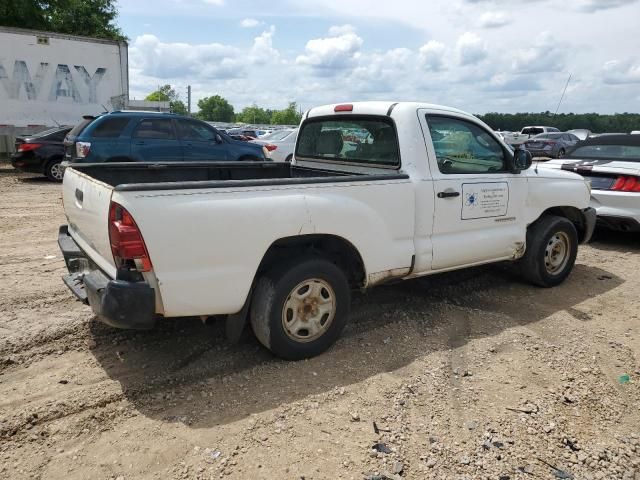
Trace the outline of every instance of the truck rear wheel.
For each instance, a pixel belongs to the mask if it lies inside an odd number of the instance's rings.
[[[350,289],[344,272],[334,264],[324,258],[308,257],[270,270],[258,280],[253,294],[250,317],[253,330],[259,341],[276,355],[284,359],[295,360],[316,356],[330,347],[338,338],[347,321],[350,308]]]
[[[560,284],[568,277],[574,265],[577,256],[578,238],[575,226],[566,218],[553,215],[545,215],[528,227],[527,234],[527,242],[525,256],[520,260],[522,275],[530,282],[541,287],[552,287]]]

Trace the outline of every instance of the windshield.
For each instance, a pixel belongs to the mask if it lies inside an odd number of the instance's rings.
[[[388,118],[362,117],[350,115],[344,118],[329,117],[309,120],[303,124],[298,135],[298,141],[296,155],[298,159],[308,158],[328,160],[337,160],[353,163],[367,163],[394,166],[400,164],[400,158],[397,135],[392,121]]]
[[[616,159],[625,161],[640,162],[640,146],[620,145],[587,145],[574,149],[570,156],[571,158],[592,158],[596,159],[601,158],[612,159]]]
[[[278,141],[282,140],[289,136],[293,131],[294,130],[279,130],[263,136],[260,140],[265,140]]]

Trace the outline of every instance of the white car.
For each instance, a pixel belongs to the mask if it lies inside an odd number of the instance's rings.
[[[580,242],[588,241],[595,225],[595,211],[589,207],[589,185],[576,173],[531,168],[531,154],[524,150],[511,151],[478,118],[453,108],[413,102],[363,102],[311,108],[300,125],[293,162],[214,162],[206,164],[162,164],[158,162],[94,164],[73,164],[64,171],[63,202],[68,225],[61,227],[58,239],[69,273],[63,280],[78,298],[89,304],[100,320],[120,328],[152,328],[158,316],[172,317],[225,315],[228,335],[233,339],[249,320],[257,339],[277,356],[289,359],[307,358],[323,352],[335,342],[349,318],[351,292],[386,283],[494,262],[519,261],[524,278],[536,285],[549,288],[560,284],[571,274]]]
[[[250,142],[262,145],[268,150],[270,157],[273,161],[284,162],[291,162],[293,155],[296,142],[298,129],[284,129],[278,130]]]
[[[557,168],[578,173],[590,181],[592,190],[591,197],[591,205],[596,211],[599,225],[615,230],[640,232],[640,136],[626,134],[591,137],[577,145],[575,149],[562,159],[546,162],[543,167]]]

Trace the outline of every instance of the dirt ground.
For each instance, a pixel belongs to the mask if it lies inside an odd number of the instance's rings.
[[[497,265],[379,288],[354,299],[352,319],[339,342],[325,354],[308,361],[289,363],[273,358],[249,335],[237,346],[225,342],[222,323],[205,324],[193,319],[166,320],[151,332],[117,331],[96,322],[89,308],[77,302],[59,279],[66,271],[56,243],[58,225],[64,223],[60,187],[34,175],[17,174],[6,163],[0,165],[0,478],[75,479],[379,479],[640,479],[640,236],[599,232],[593,244],[581,248],[574,272],[564,285],[547,291],[522,283],[509,266]]]

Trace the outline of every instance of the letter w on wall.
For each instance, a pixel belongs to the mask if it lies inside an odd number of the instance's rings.
[[[26,62],[21,60],[16,60],[14,64],[13,74],[11,80],[8,76],[4,68],[0,63],[0,81],[3,85],[10,99],[18,100],[21,88],[24,86],[25,92],[28,100],[36,100],[38,96],[45,76],[48,69],[48,63],[41,62],[34,79],[32,81]]]

